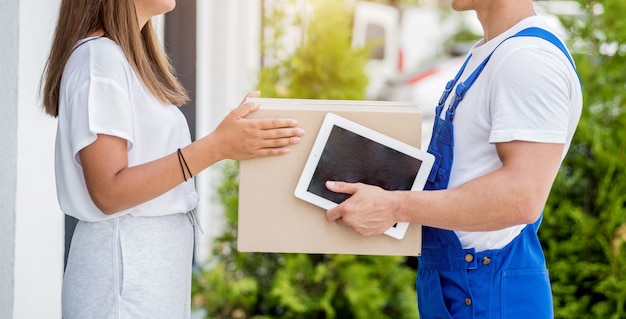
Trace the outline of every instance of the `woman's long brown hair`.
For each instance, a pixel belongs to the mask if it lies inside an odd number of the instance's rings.
[[[58,109],[60,86],[61,80],[65,66],[77,42],[94,32],[101,30],[109,38],[119,45],[146,87],[162,102],[169,103],[180,106],[188,101],[188,94],[175,76],[170,62],[158,41],[150,20],[140,31],[133,0],[62,0],[57,24],[50,52],[42,78],[43,92],[43,107],[48,114],[54,117],[58,116]]]

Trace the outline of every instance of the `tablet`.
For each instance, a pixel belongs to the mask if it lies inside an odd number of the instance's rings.
[[[434,160],[434,156],[417,148],[332,113],[327,113],[325,117],[304,167],[294,193],[296,197],[327,210],[336,206],[351,195],[332,192],[325,187],[325,181],[361,182],[366,184],[375,185],[387,190],[422,190],[432,167]],[[403,239],[409,224],[403,222],[395,224],[384,233],[396,239]]]

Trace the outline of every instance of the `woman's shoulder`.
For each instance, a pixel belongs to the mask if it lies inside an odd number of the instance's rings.
[[[114,41],[106,37],[93,37],[89,38],[83,39],[76,44],[73,54],[99,60],[121,60],[128,61],[121,47]]]
[[[111,39],[104,37],[93,37],[84,39],[78,42],[66,66],[66,71],[77,71],[84,70],[92,77],[121,77],[125,78],[133,72],[128,60],[120,46]]]

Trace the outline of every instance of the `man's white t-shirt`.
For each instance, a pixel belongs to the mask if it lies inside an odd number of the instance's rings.
[[[191,142],[189,130],[185,117],[177,106],[160,102],[146,88],[129,63],[121,48],[109,38],[101,37],[83,43],[76,48],[65,66],[60,88],[59,111],[55,155],[55,167],[58,201],[63,212],[83,221],[95,222],[127,214],[135,216],[160,216],[178,213],[185,213],[196,207],[198,199],[192,178],[164,194],[140,205],[106,216],[96,207],[88,193],[80,161],[79,151],[94,142],[99,134],[111,135],[127,140],[128,150],[128,166],[131,167],[155,160],[172,153]]]
[[[497,48],[481,74],[458,106],[454,120],[454,157],[450,177],[449,188],[453,188],[502,167],[496,151],[496,143],[508,142],[516,140],[564,144],[563,158],[567,152],[582,110],[582,96],[580,83],[576,73],[568,59],[554,44],[537,37],[516,37],[505,41]],[[455,231],[464,248],[474,248],[478,251],[503,248],[519,234],[526,225],[518,225],[496,231],[474,232]],[[533,16],[523,20],[507,31],[486,43],[480,42],[471,49],[472,57],[459,81],[465,81],[478,65],[505,39],[528,27],[538,27],[550,30],[541,17]],[[451,94],[446,104],[451,102],[455,94]]]

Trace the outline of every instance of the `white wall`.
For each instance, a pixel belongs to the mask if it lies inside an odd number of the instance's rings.
[[[55,128],[55,121],[42,112],[37,97],[39,81],[49,47],[60,0],[3,0],[0,4],[0,79],[0,96],[2,107],[0,119],[1,134],[0,177],[2,181],[0,188],[1,209],[0,236],[0,317],[5,318],[60,318],[60,296],[63,261],[63,216],[57,205],[53,172],[53,152]]]
[[[15,284],[13,277],[15,266],[15,220],[16,210],[15,199],[16,195],[15,188],[17,180],[17,100],[17,90],[18,69],[16,64],[18,57],[18,0],[3,0],[0,4],[0,113],[0,161],[0,210],[0,318],[12,318],[13,310],[13,292]]]
[[[14,318],[60,318],[60,295],[63,265],[64,239],[64,217],[58,206],[54,181],[54,141],[56,129],[56,120],[46,115],[41,109],[38,97],[38,86],[53,33],[60,1],[56,0],[39,1],[35,0],[21,0],[19,16],[19,76],[18,83],[17,175],[16,220]]]

